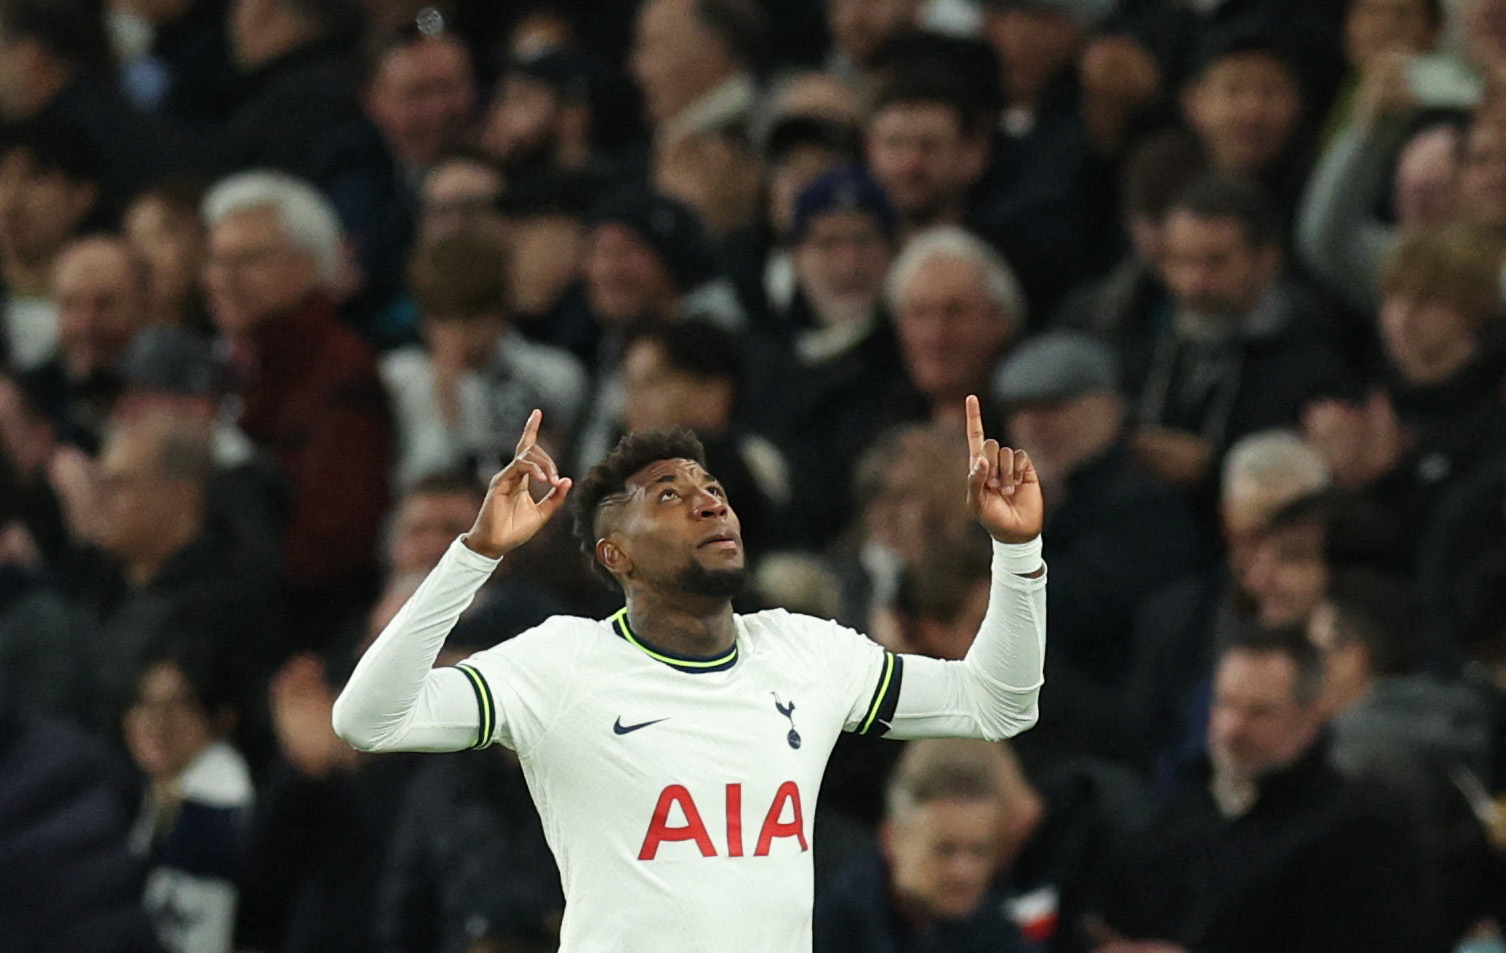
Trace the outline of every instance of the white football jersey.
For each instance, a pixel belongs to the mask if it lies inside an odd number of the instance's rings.
[[[979,638],[987,663],[949,662],[898,655],[835,623],[778,610],[734,617],[736,644],[722,657],[694,658],[664,652],[630,629],[626,610],[605,621],[560,616],[449,669],[429,670],[443,637],[495,564],[457,544],[361,662],[336,707],[335,720],[342,737],[367,750],[443,750],[500,743],[516,749],[561,873],[566,901],[561,953],[808,953],[813,899],[812,824],[820,782],[839,733],[1004,737],[1033,723],[1043,647],[1044,581],[996,571],[989,617]]]

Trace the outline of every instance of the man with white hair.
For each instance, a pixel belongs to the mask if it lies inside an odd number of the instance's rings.
[[[253,170],[220,180],[205,197],[203,210],[210,237],[205,279],[211,318],[230,343],[241,374],[236,386],[242,430],[269,450],[287,477],[291,497],[283,551],[302,638],[326,636],[350,613],[360,610],[373,575],[377,539],[387,502],[392,437],[390,415],[373,355],[363,340],[337,317],[331,293],[342,275],[341,229],[333,208],[310,184],[280,173]]]
[[[1024,326],[1028,309],[1015,272],[991,246],[970,232],[955,226],[940,226],[915,234],[891,268],[887,278],[889,305],[894,316],[906,370],[936,421],[960,420],[961,400],[969,394],[988,391],[992,371]]]

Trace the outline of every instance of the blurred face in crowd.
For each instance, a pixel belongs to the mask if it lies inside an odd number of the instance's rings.
[[[125,213],[122,226],[124,235],[147,264],[149,272],[150,314],[154,320],[176,320],[198,291],[206,244],[205,230],[197,212],[179,208],[157,196],[148,194],[132,204]]]
[[[196,757],[216,741],[216,735],[210,714],[203,706],[183,672],[172,662],[159,662],[148,667],[138,681],[136,693],[127,710],[124,722],[124,736],[133,758],[150,779],[159,781],[175,777]]]
[[[1462,28],[1459,35],[1464,39],[1466,56],[1475,64],[1485,66],[1498,62],[1506,55],[1506,0],[1466,0],[1459,4]]]
[[[994,365],[1015,333],[1016,323],[991,296],[981,267],[971,262],[937,255],[922,263],[896,293],[895,318],[906,367],[918,389],[934,403],[961,401],[966,394],[981,392]]]
[[[1304,623],[1322,598],[1329,581],[1329,571],[1325,561],[1323,528],[1317,524],[1298,524],[1269,531],[1258,545],[1246,570],[1243,588],[1256,602],[1259,620],[1262,624],[1272,626]]]
[[[98,463],[95,481],[96,505],[91,525],[98,547],[128,565],[158,556],[166,534],[165,527],[181,525],[186,514],[197,514],[200,501],[200,488],[190,480],[175,479],[164,473],[160,460],[163,436],[150,427],[133,426],[116,432],[106,443]]]
[[[990,580],[985,577],[965,583],[966,589],[956,615],[952,618],[921,617],[911,620],[905,626],[905,634],[912,650],[929,657],[947,660],[962,660],[973,643],[985,617],[991,590]]]
[[[423,168],[436,161],[445,151],[454,147],[465,132],[477,100],[468,50],[456,39],[443,35],[409,42],[386,52],[367,90],[365,104],[368,113],[401,164],[411,169]]]
[[[509,168],[545,165],[557,148],[565,107],[558,92],[551,85],[529,76],[515,72],[503,77],[482,129],[481,144]]]
[[[870,122],[865,142],[870,171],[905,220],[913,224],[927,224],[947,216],[958,215],[968,190],[984,172],[989,154],[986,138],[967,134],[956,110],[945,104],[924,102],[912,103],[897,102],[884,107]]]
[[[851,210],[839,210],[812,217],[803,236],[794,249],[794,266],[799,284],[813,305],[818,320],[831,323],[849,323],[867,319],[875,312],[882,292],[883,281],[893,257],[892,246],[879,221],[869,214]]]
[[[1073,62],[1082,43],[1082,32],[1073,20],[1055,9],[1023,5],[990,10],[984,18],[984,35],[998,52],[1005,70],[1006,88],[1014,104],[1025,104],[1033,101],[1054,77]]]
[[[1439,300],[1428,300],[1405,289],[1394,289],[1382,299],[1379,315],[1379,329],[1384,351],[1392,366],[1410,383],[1417,385],[1437,384],[1448,380],[1474,360],[1480,348],[1479,321],[1462,313],[1455,305]]]
[[[1210,756],[1222,770],[1246,779],[1254,779],[1294,761],[1310,746],[1322,721],[1313,701],[1298,701],[1297,692],[1298,669],[1290,657],[1280,652],[1253,652],[1236,649],[1226,652],[1216,668],[1207,740]]]
[[[1506,226],[1506,122],[1487,116],[1472,124],[1466,133],[1458,183],[1458,208],[1462,214],[1478,224],[1490,227]]]
[[[476,370],[488,366],[494,360],[498,340],[505,328],[501,313],[472,315],[456,314],[426,313],[421,318],[425,343],[435,363],[450,371],[465,369]]]
[[[1057,401],[1026,404],[1011,409],[1006,419],[1010,440],[1028,453],[1043,482],[1058,484],[1085,463],[1105,453],[1118,437],[1123,414],[1122,402],[1116,393],[1099,391]]]
[[[1367,653],[1363,644],[1357,639],[1349,638],[1342,632],[1338,614],[1331,603],[1323,601],[1311,612],[1307,625],[1308,638],[1323,658],[1324,671],[1322,684],[1319,694],[1319,705],[1326,719],[1348,708],[1368,691],[1372,680]]]
[[[59,350],[70,374],[81,377],[120,361],[136,332],[146,323],[146,271],[123,240],[111,238],[89,238],[70,245],[60,255],[53,269],[52,292],[58,307]]]
[[[586,245],[585,230],[578,218],[564,214],[543,214],[510,219],[507,224],[510,253],[508,261],[509,279],[507,283],[512,299],[512,309],[516,314],[540,316],[555,306],[580,274]]]
[[[644,338],[634,343],[623,356],[622,377],[624,391],[623,422],[628,430],[660,428],[688,427],[703,435],[715,435],[726,431],[730,424],[734,394],[733,383],[728,380],[695,375],[673,366],[659,342]]]
[[[1394,185],[1395,214],[1399,226],[1408,229],[1445,223],[1454,217],[1459,173],[1459,133],[1449,125],[1440,125],[1420,132],[1409,141],[1398,157]]]
[[[907,560],[924,558],[927,541],[937,538],[954,538],[966,532],[969,521],[966,510],[955,505],[957,494],[966,492],[966,463],[947,449],[953,446],[950,428],[920,427],[906,432],[899,438],[893,455],[884,462],[872,496],[865,504],[864,520],[867,539]]]
[[[389,547],[389,559],[394,577],[413,572],[427,572],[435,566],[453,541],[472,527],[481,502],[480,495],[466,492],[411,492],[402,499],[395,517]]]
[[[465,158],[453,158],[437,163],[424,178],[421,188],[418,229],[420,242],[431,241],[438,237],[471,228],[500,228],[500,219],[494,208],[503,190],[503,180],[499,171],[479,161]]]
[[[919,0],[827,0],[827,18],[834,45],[839,50],[847,54],[859,65],[867,64],[887,40],[914,29],[918,21],[922,4]]]
[[[297,308],[318,288],[317,266],[311,255],[294,245],[284,230],[278,212],[272,208],[256,208],[228,214],[210,228],[208,257],[205,272],[205,285],[212,319],[222,332],[233,337],[247,334],[264,321]]]
[[[1432,20],[1425,0],[1352,0],[1344,24],[1344,45],[1346,55],[1351,65],[1358,66],[1368,63],[1379,54],[1389,52],[1423,52],[1433,48],[1437,39],[1437,24]]]
[[[720,38],[704,27],[697,12],[698,0],[648,0],[640,9],[629,64],[630,72],[640,88],[649,120],[656,124],[671,118],[732,75],[734,67]]]
[[[1183,108],[1188,122],[1203,143],[1217,172],[1230,175],[1255,175],[1283,154],[1300,118],[1302,103],[1298,82],[1284,61],[1265,53],[1251,52],[1228,55],[1211,64],[1184,94]]]
[[[92,183],[77,181],[58,171],[44,171],[38,166],[29,150],[20,147],[0,154],[0,245],[8,255],[27,265],[43,265],[56,254],[94,208],[98,190]]]
[[[1206,316],[1242,317],[1250,312],[1278,276],[1281,264],[1280,248],[1274,244],[1264,247],[1250,244],[1246,224],[1235,218],[1204,218],[1184,209],[1173,209],[1165,224],[1162,263],[1163,277],[1179,307]]]
[[[822,175],[834,170],[844,163],[845,158],[837,153],[815,143],[791,148],[772,162],[768,168],[769,219],[777,235],[786,236],[793,223],[794,209],[799,196],[807,187]]]
[[[652,247],[625,225],[607,222],[592,229],[587,244],[585,271],[587,297],[594,313],[602,320],[619,323],[649,316],[669,316],[680,296],[669,271]]]
[[[912,806],[900,815],[884,821],[880,841],[890,868],[892,892],[902,901],[937,919],[961,919],[979,907],[999,865],[1004,817],[1002,800],[972,797],[938,800]]]
[[[1308,488],[1288,487],[1278,488],[1261,486],[1256,480],[1237,478],[1223,489],[1220,502],[1220,524],[1231,570],[1235,578],[1243,585],[1248,576],[1248,571],[1265,536],[1268,524],[1273,515],[1290,503],[1307,494]]]

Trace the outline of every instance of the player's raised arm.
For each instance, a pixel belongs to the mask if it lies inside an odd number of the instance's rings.
[[[1045,643],[1045,573],[1040,536],[1045,518],[1040,482],[1027,454],[985,438],[978,400],[970,395],[966,407],[969,478],[967,501],[970,509],[994,540],[993,578],[987,614],[967,655],[961,662],[946,662],[918,656],[902,656],[885,662],[894,699],[874,698],[874,710],[892,710],[888,723],[894,737],[959,736],[997,739],[1017,734],[1035,723],[1043,674]]]
[[[333,708],[334,729],[344,741],[361,750],[453,751],[488,744],[497,730],[495,706],[477,700],[490,699],[490,691],[477,687],[481,676],[462,667],[436,670],[431,668],[448,634],[503,555],[526,542],[558,511],[569,491],[571,480],[561,477],[552,458],[536,443],[542,416],[537,409],[530,415],[512,460],[492,480],[472,530],[456,542],[362,658]],[[550,488],[541,499],[534,500],[530,485],[534,479]]]

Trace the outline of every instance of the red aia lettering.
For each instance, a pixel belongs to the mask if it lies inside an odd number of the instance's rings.
[[[773,839],[777,837],[797,837],[802,851],[809,850],[803,830],[803,815],[798,786],[792,781],[785,781],[779,788],[766,816],[760,833],[755,856],[767,856]],[[793,817],[789,822],[779,821],[786,803],[793,804]]]
[[[716,857],[716,851],[690,794],[686,788],[680,785],[670,785],[661,792],[638,859],[651,860],[655,858],[659,846],[662,842],[694,840],[704,857]],[[684,826],[670,827],[667,823],[670,806],[679,803],[687,822]]]
[[[693,840],[704,857],[716,857],[717,852],[692,796],[683,785],[670,785],[660,793],[638,860],[655,860],[660,843]],[[804,830],[803,809],[798,786],[794,781],[786,781],[778,788],[761,827],[754,856],[768,856],[774,839],[795,838],[804,852],[809,849]],[[725,786],[725,809],[727,856],[744,857],[742,806],[742,784],[730,783]],[[674,804],[678,804],[685,819],[685,825],[673,826],[669,825],[669,814]],[[783,820],[787,804],[791,819]]]

